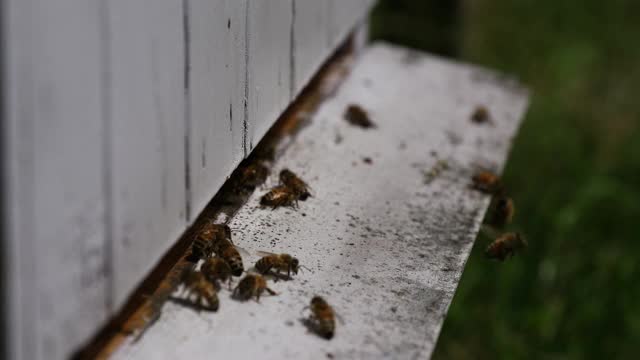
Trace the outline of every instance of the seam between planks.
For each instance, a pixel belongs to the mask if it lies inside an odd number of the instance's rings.
[[[290,50],[289,48],[290,56],[289,66],[290,68],[290,76],[289,80],[290,84],[290,100],[295,99],[296,81],[296,65],[295,67],[296,59],[296,39],[295,35],[296,13],[296,0],[291,0],[291,14],[290,37]]]
[[[251,2],[247,0],[245,10],[245,47],[244,62],[245,60],[244,69],[245,73],[244,80],[244,102],[243,137],[242,145],[243,149],[243,158],[248,157],[248,133],[249,111],[248,107],[249,91],[249,74],[250,52],[250,6]]]
[[[185,123],[184,134],[184,141],[185,181],[185,220],[188,225],[191,220],[191,196],[192,188],[190,170],[191,166],[190,161],[190,148],[191,142],[190,135],[192,126],[190,106],[190,77],[191,69],[190,48],[191,50],[190,41],[189,0],[182,0],[183,22],[184,62],[184,119]]]
[[[101,112],[103,129],[102,156],[104,211],[103,217],[104,225],[104,269],[106,277],[105,294],[105,307],[108,314],[114,311],[114,291],[115,287],[114,270],[114,252],[113,231],[114,225],[113,214],[112,183],[113,185],[112,160],[112,153],[113,145],[112,141],[111,124],[112,116],[111,107],[112,103],[111,94],[112,87],[110,74],[111,62],[111,42],[109,20],[109,9],[106,2],[100,2],[99,8],[100,16],[100,35],[102,59],[102,72],[100,78],[102,86],[102,96]]]

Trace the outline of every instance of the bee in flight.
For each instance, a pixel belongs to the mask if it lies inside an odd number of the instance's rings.
[[[276,279],[279,277],[281,272],[287,272],[287,278],[290,279],[292,271],[296,276],[301,266],[298,259],[288,254],[275,254],[261,251],[257,253],[263,257],[256,262],[255,269],[262,274],[267,274],[273,270],[275,270]]]
[[[232,275],[232,270],[228,263],[224,259],[220,257],[211,257],[206,259],[202,265],[200,270],[202,273],[211,283],[216,284],[227,281],[231,287]]]
[[[482,170],[484,171],[477,172],[472,178],[472,188],[487,194],[498,194],[503,191],[503,187],[499,176],[492,172]]]
[[[210,257],[214,251],[214,245],[218,242],[227,238],[231,238],[231,230],[227,225],[219,224],[215,224],[211,222],[207,222],[196,234],[192,244],[191,253],[192,260],[196,262],[200,259]]]
[[[335,322],[336,315],[332,307],[329,305],[325,299],[319,296],[312,297],[309,307],[311,313],[306,322],[309,329],[325,339],[330,339],[335,335],[336,320]]]
[[[233,292],[233,296],[237,299],[242,301],[246,301],[254,297],[255,297],[258,302],[262,293],[265,291],[272,295],[277,295],[277,293],[268,287],[266,279],[262,276],[258,274],[247,274],[238,284]]]
[[[271,207],[274,209],[281,206],[286,206],[297,207],[298,195],[289,187],[284,185],[280,185],[270,190],[269,192],[262,196],[260,203],[262,206],[266,206]]]
[[[347,108],[344,114],[345,120],[351,125],[360,127],[364,129],[375,128],[376,126],[371,120],[367,111],[360,106],[355,104],[350,104]]]
[[[281,183],[289,188],[297,195],[298,199],[303,201],[307,199],[311,195],[308,185],[295,174],[288,169],[284,169],[280,172],[279,176]]]
[[[514,256],[517,252],[527,247],[528,245],[527,241],[517,232],[509,232],[500,236],[487,247],[485,251],[485,257],[492,259],[496,259],[503,262],[506,258]]]
[[[185,275],[184,283],[188,299],[193,299],[193,303],[199,310],[202,309],[210,311],[217,311],[219,307],[219,301],[216,289],[212,282],[207,279],[203,273],[192,270]]]
[[[510,223],[515,213],[515,209],[513,201],[510,197],[504,196],[499,196],[495,201],[489,221],[489,224],[499,228],[502,228]]]

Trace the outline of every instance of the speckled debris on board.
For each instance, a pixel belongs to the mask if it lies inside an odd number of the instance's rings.
[[[269,284],[279,295],[262,298],[260,302],[239,303],[231,300],[228,290],[221,291],[220,310],[215,314],[196,313],[174,304],[165,305],[162,319],[136,344],[120,348],[115,357],[182,358],[200,359],[213,356],[230,359],[243,358],[405,358],[428,357],[431,353],[490,198],[470,189],[470,176],[478,168],[501,169],[526,105],[526,92],[511,82],[483,70],[386,45],[376,45],[369,49],[334,97],[323,104],[308,127],[302,130],[276,162],[266,187],[257,191],[229,222],[235,243],[254,254],[258,251],[285,252],[295,255],[309,270],[291,280]],[[259,207],[260,198],[277,180],[279,170],[286,167],[294,171],[311,186],[312,197],[299,203],[299,208],[266,209]],[[302,310],[315,294],[326,297],[345,323],[338,323],[335,337],[329,341],[310,334],[301,322]],[[379,127],[367,130],[351,126],[341,118],[348,104],[359,104]],[[473,126],[468,116],[479,103],[490,108],[495,127]],[[428,184],[423,175],[441,160],[448,164]],[[259,256],[245,257],[245,267],[252,265]]]

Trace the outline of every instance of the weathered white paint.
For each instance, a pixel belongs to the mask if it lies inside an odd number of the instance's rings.
[[[197,215],[222,185],[228,176],[243,157],[245,68],[245,11],[246,3],[230,0],[188,0],[189,19],[188,17],[190,63],[189,74],[190,138],[189,142],[190,182],[190,214]]]
[[[3,310],[7,320],[3,334],[8,335],[9,359],[48,359],[65,357],[73,346],[86,341],[106,316],[105,298],[107,289],[104,226],[102,132],[103,122],[101,101],[103,94],[101,79],[102,55],[99,30],[100,22],[98,1],[70,0],[56,1],[11,1],[3,2],[3,33],[6,41],[3,47],[6,63],[3,72],[3,148],[5,167],[4,211],[6,231],[3,238],[6,251],[4,275],[8,273],[8,309]]]
[[[343,41],[344,41],[350,31],[354,30],[359,23],[363,22],[368,12],[375,2],[372,0],[326,0],[328,3],[327,9],[329,13],[328,20],[329,25],[325,28],[327,32],[327,40],[329,48],[334,48]]]
[[[310,270],[300,274],[294,280],[268,284],[280,295],[246,303],[235,302],[226,288],[220,292],[221,304],[218,313],[197,312],[174,303],[165,304],[161,319],[135,344],[129,343],[119,349],[114,358],[193,359],[239,359],[326,358],[328,353],[339,359],[406,358],[429,358],[490,198],[469,188],[470,178],[478,166],[501,170],[527,103],[527,92],[495,73],[389,45],[376,45],[367,51],[335,96],[322,105],[309,126],[301,131],[276,162],[272,182],[276,182],[277,170],[287,167],[298,173],[313,188],[313,197],[299,204],[299,208],[261,209],[258,204],[263,191],[255,193],[230,222],[235,243],[250,252],[261,250],[294,254]],[[335,338],[327,341],[307,332],[301,322],[303,308],[314,294],[325,296],[345,321],[338,326]],[[342,118],[345,107],[353,102],[367,109],[378,128],[366,131],[349,125]],[[480,103],[489,107],[494,123],[490,126],[478,126],[470,122],[471,111]],[[427,184],[424,175],[440,160],[448,161],[449,169]],[[259,258],[255,255],[245,259],[246,268]],[[364,162],[363,157],[371,157],[371,165]]]
[[[133,289],[186,227],[185,214],[186,195],[185,188],[186,167],[185,160],[185,124],[184,91],[185,54],[183,4],[175,0],[117,0],[108,2],[110,62],[110,122],[113,229],[113,302],[116,307],[120,307]]]
[[[333,48],[329,46],[325,28],[329,22],[329,0],[318,1],[316,0],[295,0],[294,22],[292,36],[292,46],[294,67],[292,76],[294,93],[298,92],[306,85],[322,63],[327,57]]]
[[[292,23],[292,0],[273,0],[271,1],[249,1],[247,10],[248,22],[248,33],[246,45],[248,49],[248,76],[246,98],[248,102],[246,116],[248,131],[245,146],[247,155],[271,126],[291,100],[291,48],[290,35]]]
[[[5,274],[7,282],[10,355],[14,359],[65,358],[83,344],[122,303],[217,190],[234,167],[245,157],[338,42],[329,28],[341,20],[330,20],[329,1],[290,0],[264,1],[230,0],[145,0],[83,1],[8,0],[1,2],[3,49],[3,131],[4,201]],[[363,17],[368,8],[348,8]],[[302,21],[294,21],[298,3]],[[322,33],[323,44],[316,35]]]

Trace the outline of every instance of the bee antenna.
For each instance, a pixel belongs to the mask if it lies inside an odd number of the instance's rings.
[[[311,272],[313,272],[311,269],[303,265],[299,265],[299,268],[300,270],[304,268],[305,269]]]

